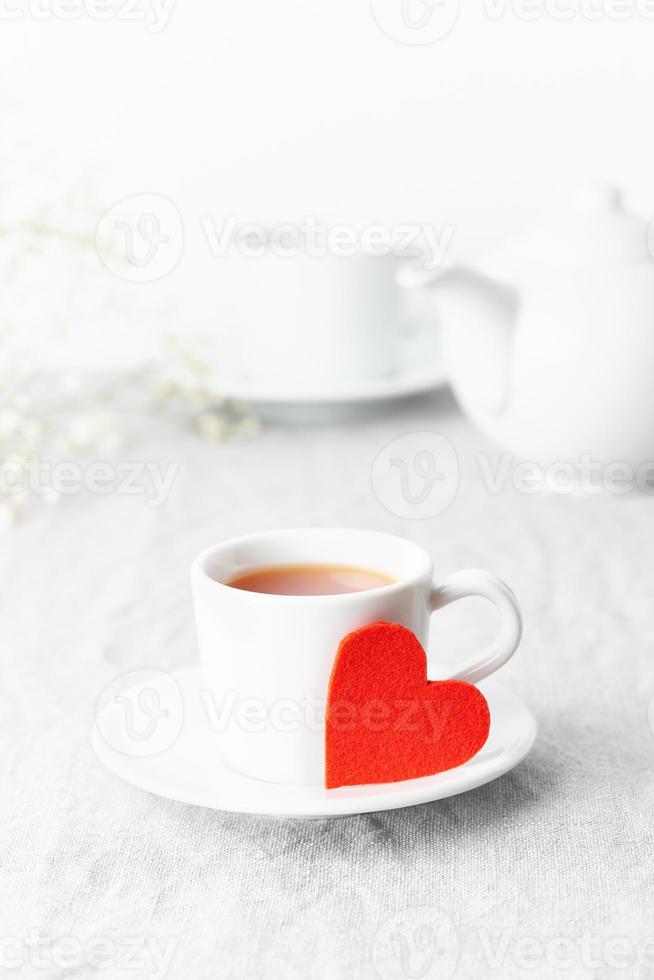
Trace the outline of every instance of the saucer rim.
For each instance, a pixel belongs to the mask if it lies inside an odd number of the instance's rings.
[[[444,366],[439,365],[430,371],[417,371],[354,382],[349,386],[337,389],[313,389],[291,388],[280,385],[265,384],[247,379],[220,379],[216,385],[222,397],[257,404],[294,405],[329,405],[393,400],[438,390],[447,384],[447,376]]]
[[[287,405],[326,405],[351,404],[390,400],[413,396],[442,388],[448,381],[444,359],[439,346],[435,355],[435,364],[427,369],[416,363],[400,363],[394,370],[378,377],[356,379],[345,384],[328,386],[298,385],[281,382],[264,382],[245,376],[213,376],[212,381],[221,397],[258,404]],[[422,324],[415,331],[404,336],[402,346],[407,350],[420,348],[420,341],[433,331],[433,325]]]
[[[462,765],[434,775],[390,783],[343,787],[328,790],[320,786],[270,783],[247,776],[232,769],[221,758],[218,762],[219,767],[229,772],[230,778],[262,788],[263,805],[246,805],[237,797],[235,804],[230,806],[227,799],[220,805],[192,798],[194,794],[175,789],[163,791],[160,778],[134,773],[142,759],[125,755],[108,744],[100,731],[97,719],[93,726],[91,744],[97,758],[108,771],[130,785],[164,799],[220,812],[262,816],[280,819],[330,819],[398,809],[452,797],[490,783],[513,769],[529,754],[537,738],[538,727],[535,717],[519,696],[502,685],[486,682],[479,685],[491,702],[492,719],[492,700],[499,696],[512,702],[522,715],[520,731],[516,740],[496,758],[469,767],[470,760]],[[265,791],[286,794],[289,804],[304,795],[308,797],[304,808],[271,805]],[[168,672],[182,686],[184,681],[201,673],[199,664]],[[315,797],[316,790],[323,794]]]

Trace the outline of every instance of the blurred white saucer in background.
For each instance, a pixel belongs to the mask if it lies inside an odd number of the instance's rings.
[[[212,385],[222,397],[245,402],[261,417],[277,421],[300,423],[331,421],[367,414],[381,407],[386,403],[431,392],[446,385],[446,374],[440,349],[439,336],[433,324],[425,323],[403,332],[399,347],[397,365],[393,371],[377,378],[363,379],[342,384],[316,385],[307,379],[306,385],[273,384],[249,377],[238,363],[236,354],[233,362],[227,365],[223,359],[212,380]]]

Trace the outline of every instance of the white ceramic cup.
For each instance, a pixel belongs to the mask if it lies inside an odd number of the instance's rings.
[[[339,643],[350,632],[375,621],[401,623],[426,647],[431,613],[465,596],[481,596],[491,600],[499,612],[500,628],[497,640],[453,676],[475,684],[498,669],[515,653],[521,634],[521,618],[516,600],[509,588],[492,574],[479,570],[460,571],[434,583],[432,558],[422,547],[398,537],[371,531],[320,527],[271,531],[228,540],[201,553],[193,563],[191,573],[199,649],[207,695],[211,698],[218,750],[229,766],[245,775],[271,782],[290,784],[320,784],[324,782],[324,717],[329,679]],[[342,564],[375,570],[396,580],[392,584],[366,591],[320,596],[271,595],[240,590],[224,584],[244,572],[282,564]]]

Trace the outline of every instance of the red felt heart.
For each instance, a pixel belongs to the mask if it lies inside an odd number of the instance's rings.
[[[477,753],[488,739],[490,715],[486,699],[474,685],[459,680],[431,681],[426,680],[427,657],[414,634],[401,625],[377,622],[349,634],[340,643],[330,678],[326,719],[326,787],[392,782],[434,774],[461,765]]]

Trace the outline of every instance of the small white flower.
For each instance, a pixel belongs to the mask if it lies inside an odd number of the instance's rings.
[[[14,523],[16,515],[14,509],[9,505],[1,501],[0,502],[0,533],[8,531]]]
[[[200,433],[204,438],[215,440],[224,438],[228,430],[228,423],[226,419],[219,415],[211,412],[203,412],[198,417],[197,422],[197,426]]]
[[[15,434],[23,421],[22,417],[18,412],[7,409],[0,412],[0,439],[5,439]]]
[[[72,444],[80,448],[85,449],[90,447],[96,433],[96,427],[91,417],[87,415],[81,415],[74,418],[69,422],[68,429],[68,436]]]
[[[258,434],[261,429],[261,424],[259,419],[255,416],[246,416],[240,421],[239,430],[242,434],[250,436]]]
[[[177,383],[173,379],[167,378],[162,378],[155,384],[155,393],[156,397],[163,399],[169,398],[173,396],[177,393],[178,389]]]
[[[43,423],[36,419],[30,418],[24,421],[21,427],[20,434],[22,439],[31,447],[35,445],[43,434]]]
[[[99,439],[107,434],[115,431],[114,419],[109,413],[103,412],[81,414],[71,419],[68,426],[68,435],[72,443],[80,449],[85,450],[95,447]]]
[[[42,502],[49,507],[57,505],[61,498],[61,494],[50,486],[40,495]]]
[[[83,386],[82,380],[79,375],[72,373],[61,374],[59,378],[59,384],[62,394],[69,397],[78,395],[81,393]]]
[[[97,453],[102,456],[115,457],[123,447],[125,441],[122,433],[117,429],[112,429],[102,434],[99,438],[97,444]]]
[[[60,433],[54,435],[51,444],[51,451],[53,456],[60,459],[67,458],[72,453],[73,449],[72,443],[67,437]]]
[[[8,486],[12,487],[21,481],[29,469],[29,461],[28,457],[20,453],[15,452],[7,454],[3,457],[0,463],[0,480]]]
[[[6,503],[13,513],[16,518],[25,508],[28,498],[28,494],[26,489],[18,486],[11,494],[10,498]]]
[[[16,395],[13,399],[12,406],[16,412],[22,415],[26,414],[30,408],[31,404],[31,398],[26,394],[22,393]]]

